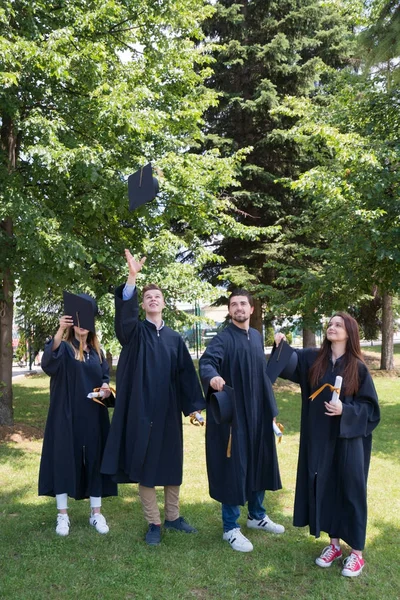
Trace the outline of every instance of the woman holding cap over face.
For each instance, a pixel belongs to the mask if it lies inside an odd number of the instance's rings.
[[[302,395],[302,406],[300,443],[294,511],[294,525],[300,527],[309,525],[310,533],[317,538],[323,530],[330,535],[330,544],[324,548],[315,561],[318,566],[326,568],[342,557],[340,538],[351,547],[350,556],[345,560],[341,575],[354,578],[362,572],[364,561],[362,554],[365,542],[367,518],[366,486],[371,452],[372,432],[379,423],[380,414],[376,392],[371,376],[362,358],[357,322],[346,312],[338,312],[330,319],[322,345],[320,349],[292,350],[289,346],[284,350],[286,366],[280,376],[300,384]],[[284,335],[279,333],[274,336],[277,347],[272,353],[270,363],[278,356]],[[343,378],[340,399],[336,400],[338,389],[334,386],[338,376]]]
[[[93,298],[85,294],[78,296],[64,292],[64,305],[73,316],[64,315],[60,318],[59,327],[54,337],[46,344],[42,359],[42,368],[50,377],[50,404],[44,438],[39,477],[39,495],[55,496],[58,510],[56,533],[62,536],[68,535],[70,524],[67,511],[68,496],[78,500],[90,497],[91,513],[89,522],[100,534],[108,533],[109,529],[101,510],[101,497],[117,495],[117,485],[107,476],[100,473],[101,460],[110,425],[107,408],[87,397],[96,388],[101,388],[103,398],[110,397],[109,380],[109,367],[100,347],[94,328],[94,317],[97,312],[97,305]]]

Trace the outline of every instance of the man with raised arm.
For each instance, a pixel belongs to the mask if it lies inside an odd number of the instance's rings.
[[[200,374],[207,399],[206,451],[210,496],[222,504],[223,537],[235,551],[249,552],[253,550],[253,545],[241,532],[239,524],[240,506],[248,502],[247,527],[277,534],[284,533],[284,526],[275,523],[267,516],[263,505],[265,490],[278,490],[281,486],[272,422],[278,413],[271,383],[267,373],[267,365],[260,333],[249,326],[251,315],[254,309],[253,297],[245,290],[237,289],[231,295],[227,304],[231,322],[223,331],[213,338],[200,360]],[[223,403],[218,418],[212,408],[216,393]],[[229,419],[222,419],[222,414],[230,414]],[[220,393],[226,391],[226,397]],[[230,404],[228,411],[225,404]]]
[[[145,312],[145,320],[140,320],[136,278],[145,261],[145,257],[137,262],[129,251],[124,250],[130,272],[126,283],[115,290],[115,328],[117,337],[122,347],[117,369],[117,398],[113,418],[102,465],[102,472],[113,476],[118,483],[137,482],[145,518],[148,523],[146,542],[150,545],[158,545],[161,540],[161,520],[156,498],[155,486],[163,486],[165,502],[165,528],[191,533],[197,532],[179,515],[179,492],[182,481],[183,454],[182,413],[186,416],[204,408],[205,403],[198,378],[190,355],[180,335],[165,325],[161,315],[165,305],[161,289],[155,284],[146,285],[142,291],[142,307]]]

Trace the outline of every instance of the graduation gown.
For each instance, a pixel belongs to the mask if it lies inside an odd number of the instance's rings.
[[[91,496],[100,497],[117,495],[117,487],[110,477],[101,475],[100,470],[102,456],[110,424],[108,412],[106,408],[86,397],[96,387],[100,387],[105,382],[109,383],[109,368],[105,357],[101,363],[97,352],[92,348],[84,353],[85,361],[76,360],[74,352],[69,343],[63,341],[56,350],[52,351],[53,339],[45,345],[41,366],[50,377],[50,404],[44,436],[39,476],[39,495],[54,496],[61,493],[66,493],[77,500]]]
[[[116,289],[115,300],[116,311],[115,326],[117,337],[122,346],[117,369],[117,398],[101,471],[110,475],[120,483],[137,482],[147,487],[171,485],[176,486],[182,484],[183,454],[182,412],[186,416],[205,407],[205,403],[200,384],[191,357],[183,340],[178,333],[165,326],[159,330],[149,320],[139,321],[139,309],[136,288],[131,299],[122,300],[123,285]]]
[[[343,404],[342,416],[330,417],[325,414],[324,401],[329,402],[333,393],[327,387],[312,401],[308,398],[313,392],[325,383],[334,384],[337,375],[343,375],[345,355],[330,365],[317,387],[312,389],[309,380],[309,371],[318,354],[318,349],[293,350],[292,351],[297,353],[297,363],[292,361],[291,372],[285,371],[280,376],[300,384],[302,397],[300,441],[294,509],[294,525],[300,527],[309,525],[310,533],[316,537],[323,531],[335,538],[342,538],[352,549],[363,550],[365,543],[367,516],[367,479],[371,452],[372,432],[379,423],[380,413],[376,391],[370,374],[366,366],[360,360],[358,365],[360,386],[357,394],[351,396],[346,394],[346,381],[343,382],[340,398]]]
[[[261,336],[258,331],[252,328],[246,331],[231,323],[223,331],[213,338],[199,362],[201,379],[207,399],[214,390],[209,385],[211,379],[219,375],[225,380],[226,384],[234,388],[234,413],[232,425],[232,434],[231,457],[227,458],[227,448],[230,431],[230,424],[216,424],[207,401],[206,452],[210,496],[219,502],[232,505],[244,505],[252,492],[257,491],[281,489],[281,485],[272,422],[278,412],[271,384],[266,371],[266,361]]]

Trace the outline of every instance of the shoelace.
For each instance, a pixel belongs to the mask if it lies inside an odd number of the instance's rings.
[[[355,569],[355,567],[357,567],[359,561],[359,557],[356,554],[352,553],[351,553],[349,557],[345,560],[344,565],[345,568],[351,570]]]
[[[69,522],[69,520],[68,515],[64,514],[59,514],[57,517],[58,524],[59,523],[63,523],[68,524]]]
[[[321,558],[324,559],[328,559],[328,561],[332,560],[335,556],[336,552],[336,549],[331,546],[326,546],[328,547],[325,547],[321,555]]]

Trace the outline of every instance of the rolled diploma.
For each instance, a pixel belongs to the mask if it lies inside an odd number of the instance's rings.
[[[199,412],[195,412],[195,417],[199,422],[200,423],[204,423],[204,419],[200,413]]]
[[[103,397],[104,395],[104,391],[100,390],[102,391],[94,392],[92,392],[87,395],[87,398],[94,398]]]
[[[277,437],[281,437],[282,435],[282,433],[277,425],[275,421],[273,421],[273,428],[274,432]]]
[[[334,404],[338,402],[343,379],[341,376],[337,376],[335,380],[334,387],[339,389],[339,392],[333,391],[332,396],[330,402],[332,404]]]

